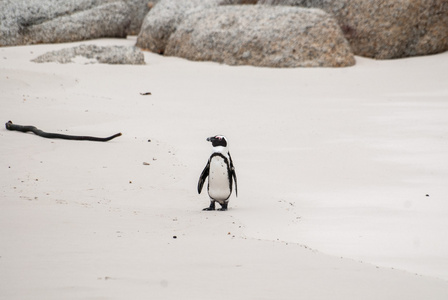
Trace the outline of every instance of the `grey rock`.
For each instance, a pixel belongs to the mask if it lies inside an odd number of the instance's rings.
[[[130,24],[131,23],[129,6],[124,1],[101,0],[51,1],[53,0],[2,0],[0,4],[2,8],[0,11],[0,46],[6,46],[43,43],[55,43],[76,41],[95,38],[108,37],[125,37]]]
[[[132,35],[138,35],[146,15],[158,2],[158,0],[151,0],[153,1],[145,0],[124,0],[128,5],[130,9],[130,16],[131,22],[127,34]]]
[[[258,0],[259,5],[284,5],[319,8],[335,16],[355,54],[380,59],[387,59],[439,53],[448,50],[448,0],[384,0],[380,1],[364,0]]]
[[[257,4],[258,0],[222,0],[220,4],[221,5],[246,5]]]
[[[104,47],[93,45],[81,45],[79,46],[46,53],[32,60],[33,62],[40,63],[50,62],[67,63],[74,62],[74,59],[78,57],[84,57],[87,61],[89,63],[120,64],[129,64],[138,65],[145,64],[143,53],[135,47],[113,46]]]
[[[204,9],[188,14],[184,20],[177,26],[177,30],[171,34],[164,54],[172,56],[178,56],[197,61],[213,61],[233,65],[249,65],[269,67],[337,67],[350,66],[355,63],[354,57],[349,45],[336,22],[331,16],[319,9],[306,9],[294,7],[241,5],[237,6],[230,5]]]
[[[153,52],[163,54],[168,40],[171,35],[187,15],[196,11],[211,7],[217,6],[223,0],[161,0],[152,8],[143,21],[142,27],[137,39],[137,46],[144,49],[147,49]]]

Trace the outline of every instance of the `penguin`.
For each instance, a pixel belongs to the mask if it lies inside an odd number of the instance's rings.
[[[202,210],[207,211],[211,211],[215,210],[215,202],[218,202],[221,206],[220,211],[225,211],[228,207],[229,198],[232,192],[232,179],[235,184],[235,193],[237,197],[237,179],[235,169],[233,165],[232,159],[228,150],[228,145],[226,137],[222,135],[217,135],[206,139],[206,140],[212,143],[213,151],[208,161],[199,178],[198,185],[198,193],[200,194],[206,179],[208,176],[208,184],[207,188],[210,199],[210,206]]]

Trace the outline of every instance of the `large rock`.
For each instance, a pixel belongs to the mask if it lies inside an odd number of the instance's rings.
[[[98,0],[54,1],[50,0],[3,0],[1,3],[0,18],[1,22],[0,31],[0,46],[7,46],[28,44],[69,42],[95,38],[108,37],[125,37],[128,29],[131,22],[129,6],[123,1]]]
[[[258,0],[222,0],[220,4],[223,5],[244,5],[257,4]]]
[[[355,61],[349,46],[335,20],[322,10],[290,7],[275,7],[265,6],[242,5],[238,6],[221,6],[190,13],[170,36],[165,51],[165,55],[178,56],[192,60],[205,61],[213,61],[233,65],[249,65],[271,67],[340,67],[353,65]]]
[[[130,35],[138,35],[146,15],[153,7],[157,4],[158,0],[151,0],[153,1],[145,0],[122,0],[127,3],[130,9],[130,16],[131,22],[127,32]]]
[[[438,53],[448,50],[448,0],[384,0],[380,1],[364,0],[259,0],[258,4],[284,5],[320,8],[335,16],[355,54],[380,59],[387,59]]]
[[[69,63],[73,62],[78,57],[84,57],[84,62],[91,63],[118,64],[145,64],[143,53],[135,47],[117,46],[109,46],[105,47],[93,45],[81,45],[76,47],[68,48],[56,51],[52,51],[44,54],[32,60],[33,62],[42,63],[48,62]]]
[[[151,10],[144,19],[141,30],[138,36],[136,45],[141,48],[149,50],[153,52],[163,54],[168,40],[171,35],[187,15],[193,12],[218,5],[223,0],[161,0]]]

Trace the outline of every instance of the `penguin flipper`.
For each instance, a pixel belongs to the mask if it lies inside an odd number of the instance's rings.
[[[237,178],[235,168],[233,164],[233,162],[229,152],[228,154],[229,156],[230,169],[231,173],[231,178],[233,178],[235,185],[235,192],[236,198],[238,193],[237,190]]]
[[[210,160],[209,160],[206,165],[201,174],[199,179],[197,188],[198,190],[198,194],[202,193],[201,192],[206,179],[207,178],[209,174],[210,164]]]
[[[232,171],[232,175],[235,185],[235,194],[237,198],[238,195],[237,182],[237,178],[236,173],[234,167]]]

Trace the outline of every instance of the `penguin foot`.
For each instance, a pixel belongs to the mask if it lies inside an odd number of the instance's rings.
[[[203,211],[214,211],[215,209],[215,202],[211,202],[209,207],[203,209]]]
[[[217,209],[220,211],[226,211],[228,207],[228,204],[227,203],[223,203],[222,205],[221,203],[221,208]]]

